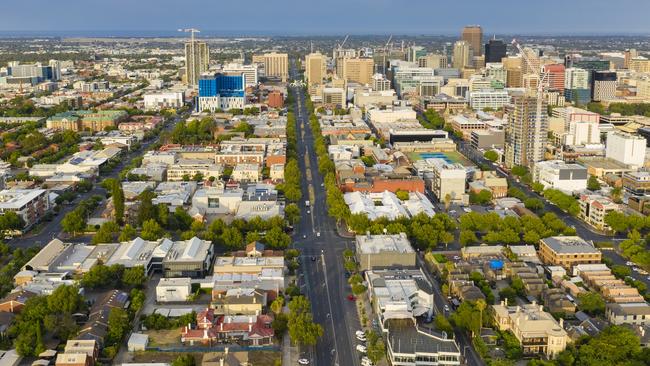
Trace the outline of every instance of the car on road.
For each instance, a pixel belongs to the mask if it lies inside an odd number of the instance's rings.
[[[373,366],[373,364],[371,360],[366,356],[363,356],[361,360],[361,365],[364,366]]]
[[[302,358],[298,360],[298,364],[301,365],[309,365],[310,363],[308,359]]]
[[[347,297],[348,300],[351,301],[356,301],[356,297],[354,295],[350,294]]]
[[[311,259],[311,261],[316,261],[317,260],[315,256],[312,256]]]
[[[358,335],[357,334],[356,339],[362,342],[366,342],[367,340],[365,335]]]
[[[361,353],[366,353],[367,351],[367,350],[366,346],[361,345],[357,345],[356,348],[357,351]]]
[[[317,234],[317,237],[320,237],[320,232],[315,233]]]
[[[345,272],[344,274],[345,278],[348,278],[352,275],[348,272]]]
[[[444,305],[444,310],[445,312],[449,312],[450,310],[449,305],[444,304],[446,305]]]
[[[633,262],[629,261],[627,261],[626,264],[628,266],[632,266],[635,264]]]
[[[465,208],[464,206],[463,211],[467,213],[471,213],[472,211],[470,208],[466,207]]]

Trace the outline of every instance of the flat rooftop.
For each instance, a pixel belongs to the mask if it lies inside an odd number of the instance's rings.
[[[387,235],[357,235],[356,237],[357,247],[361,254],[373,254],[394,252],[403,254],[410,253],[415,253],[405,233],[399,233],[401,234]]]
[[[558,254],[571,254],[575,253],[584,254],[593,254],[600,253],[600,251],[592,245],[581,238],[577,236],[558,236],[554,237],[543,238],[541,241]]]

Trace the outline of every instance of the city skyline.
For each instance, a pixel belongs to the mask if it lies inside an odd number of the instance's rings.
[[[517,9],[518,3],[512,0],[496,0],[488,2],[448,3],[417,1],[403,7],[397,0],[383,0],[379,1],[361,0],[346,1],[338,0],[306,6],[299,0],[287,0],[280,4],[255,0],[249,1],[245,8],[239,3],[213,3],[203,0],[190,1],[184,6],[202,10],[195,12],[179,12],[177,4],[169,0],[131,2],[124,0],[116,0],[95,4],[90,10],[81,0],[63,0],[60,8],[48,7],[45,0],[37,0],[27,3],[17,3],[5,9],[0,34],[13,35],[46,35],[45,32],[74,34],[88,32],[109,35],[149,33],[153,35],[173,35],[177,28],[192,26],[204,29],[206,33],[230,35],[305,35],[320,34],[324,35],[353,34],[361,35],[376,34],[457,34],[464,25],[481,24],[486,36],[494,34],[566,35],[599,34],[650,34],[650,26],[643,17],[650,12],[650,3],[639,0],[623,0],[618,3],[616,16],[602,21],[603,14],[611,14],[611,2],[582,0],[571,2],[551,0],[531,14],[523,14]],[[246,11],[245,17],[225,16],[220,14],[235,14]],[[102,14],[101,20],[92,14]],[[47,13],[37,9],[48,9]],[[22,16],[28,12],[30,17]],[[256,12],[247,11],[256,8]]]

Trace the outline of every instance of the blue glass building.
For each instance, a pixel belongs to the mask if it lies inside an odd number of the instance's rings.
[[[201,78],[199,81],[199,97],[214,97],[218,96],[223,97],[239,97],[243,98],[245,95],[245,79],[244,75],[234,75],[215,74],[214,76],[207,78]]]

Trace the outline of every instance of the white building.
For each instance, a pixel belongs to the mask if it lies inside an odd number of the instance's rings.
[[[432,317],[434,307],[433,290],[431,285],[420,269],[382,269],[380,270],[368,270],[365,274],[369,289],[369,293],[372,298],[375,309],[375,314],[379,314],[380,326],[384,329],[388,320],[393,319],[412,319],[422,316]]]
[[[432,173],[431,189],[435,196],[442,202],[448,194],[452,200],[457,201],[465,194],[465,189],[467,174],[465,167],[457,163],[449,163],[443,159],[438,158],[426,159],[426,161],[432,166]]]
[[[230,63],[223,66],[222,70],[224,74],[229,75],[239,75],[243,74],[245,77],[245,87],[255,87],[258,83],[258,77],[259,73],[257,64],[244,65],[240,63]]]
[[[646,141],[643,137],[622,132],[623,131],[613,131],[608,133],[606,145],[606,157],[634,167],[640,167],[644,165],[646,153]]]
[[[231,178],[236,181],[241,182],[258,182],[262,179],[261,169],[259,164],[251,163],[238,163],[234,168],[232,172]]]
[[[223,165],[214,163],[214,160],[210,159],[179,159],[176,163],[170,166],[167,170],[167,179],[170,181],[180,181],[187,177],[192,180],[198,173],[205,179],[212,176],[212,177],[219,178],[222,174],[224,169]]]
[[[411,108],[394,108],[392,109],[387,109],[383,110],[377,109],[372,109],[367,112],[367,119],[373,123],[392,123],[396,122],[400,120],[411,120],[416,119],[417,115],[415,111]]]
[[[182,278],[161,278],[156,288],[156,301],[161,303],[168,302],[183,302],[187,301],[192,292],[191,291],[191,279],[187,277]]]
[[[535,164],[533,172],[533,179],[543,184],[545,189],[552,188],[571,193],[585,190],[587,186],[588,175],[586,167],[576,164],[570,164],[560,160],[552,160],[548,161],[542,161]]]
[[[206,111],[214,112],[217,110],[221,110],[226,111],[232,109],[243,109],[246,105],[246,97],[233,97],[211,96],[208,97],[198,97],[197,100],[197,109],[199,112]]]
[[[565,68],[565,89],[589,89],[589,73],[587,70],[579,68]]]
[[[169,91],[167,92],[150,93],[144,95],[144,110],[159,110],[169,108],[177,109],[182,107],[184,103],[184,92],[175,92]]]
[[[0,192],[0,213],[3,214],[10,211],[14,212],[24,220],[26,228],[37,222],[50,208],[50,203],[48,193],[45,189],[11,189],[9,190],[4,190]]]
[[[482,110],[488,108],[495,110],[499,109],[510,102],[510,97],[507,91],[503,90],[487,89],[480,89],[482,90],[470,91],[468,94],[469,103],[471,108],[475,110]]]

